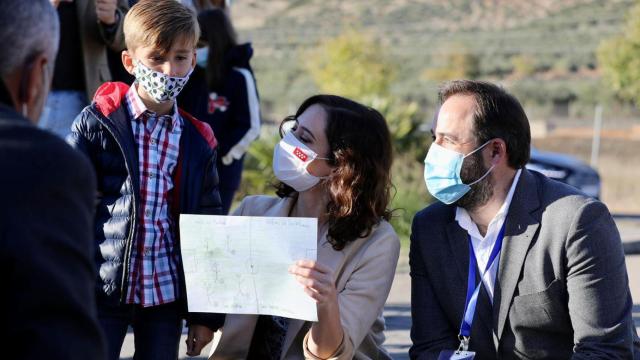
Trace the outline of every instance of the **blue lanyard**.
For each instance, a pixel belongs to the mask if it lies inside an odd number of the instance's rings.
[[[477,263],[470,236],[469,237],[469,269],[466,300],[465,305],[465,311],[463,317],[459,335],[461,342],[461,348],[466,351],[471,333],[471,327],[476,307],[477,300],[480,288],[482,285],[484,276],[489,270],[494,262],[498,257],[500,253],[504,236],[506,221],[505,219],[491,252],[489,259],[480,279],[479,284],[475,284],[476,279]]]

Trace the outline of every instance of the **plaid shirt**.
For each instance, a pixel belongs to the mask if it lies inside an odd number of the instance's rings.
[[[127,107],[130,115],[134,138],[138,148],[141,200],[138,211],[138,233],[132,247],[128,289],[125,303],[139,304],[145,307],[169,303],[177,300],[179,293],[178,267],[180,262],[175,243],[175,233],[176,225],[169,216],[169,192],[174,186],[172,176],[177,164],[180,137],[183,129],[183,121],[174,104],[173,114],[160,116],[148,110],[137,94],[136,85],[132,85],[127,93],[126,98]]]

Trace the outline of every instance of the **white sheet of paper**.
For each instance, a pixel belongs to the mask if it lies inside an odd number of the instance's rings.
[[[194,312],[274,315],[317,322],[316,302],[304,292],[303,288],[288,271],[289,266],[301,259],[317,260],[317,218],[259,217],[202,215],[184,215],[180,215],[180,240],[189,311]]]

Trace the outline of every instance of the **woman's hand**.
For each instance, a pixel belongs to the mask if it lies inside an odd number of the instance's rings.
[[[298,282],[304,286],[304,291],[316,301],[317,305],[318,321],[312,325],[307,345],[309,351],[317,357],[323,358],[327,358],[336,352],[343,340],[344,334],[340,319],[340,312],[337,295],[337,290],[334,283],[334,277],[333,270],[326,266],[311,260],[300,260],[289,268],[289,272],[295,275]]]
[[[333,271],[328,267],[315,261],[309,260],[299,260],[293,265],[289,267],[289,272],[294,275],[299,283],[304,286],[304,291],[315,300],[319,308],[335,305],[337,304],[337,291],[334,284]]]
[[[213,331],[206,326],[197,324],[193,324],[189,326],[188,336],[185,341],[187,348],[187,356],[198,356],[201,352],[204,347],[212,340],[213,336]]]

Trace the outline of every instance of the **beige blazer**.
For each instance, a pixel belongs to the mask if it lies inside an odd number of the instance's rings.
[[[335,251],[327,241],[326,232],[319,237],[318,246],[318,261],[332,268],[336,277],[341,321],[345,336],[342,344],[331,359],[392,359],[382,346],[385,337],[383,333],[384,327],[383,308],[392,284],[399,255],[400,243],[396,234],[389,222],[383,221],[373,229],[369,237],[359,239],[349,244],[341,251]],[[215,333],[210,359],[246,359],[258,315],[248,315],[228,314],[222,330]],[[244,199],[233,215],[252,216],[274,216],[287,217],[293,202],[292,198],[283,199],[267,196],[251,196]],[[291,319],[285,339],[281,359],[317,359],[305,349],[312,322]]]

